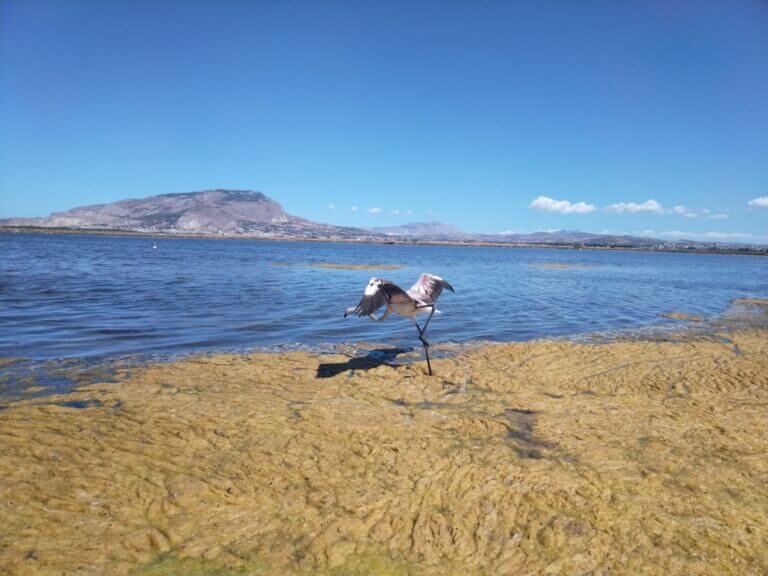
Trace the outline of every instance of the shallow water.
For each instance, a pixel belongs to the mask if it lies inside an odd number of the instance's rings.
[[[364,319],[342,317],[344,308],[356,304],[367,280],[377,274],[408,288],[423,270],[443,276],[455,286],[456,294],[445,293],[440,302],[441,313],[430,325],[430,337],[434,342],[481,340],[505,341],[645,327],[671,321],[658,314],[671,311],[708,315],[724,312],[733,298],[768,295],[768,259],[761,257],[614,251],[377,245],[201,239],[158,239],[154,250],[151,238],[74,235],[0,234],[0,357],[21,357],[39,360],[62,358],[112,358],[130,355],[173,355],[198,351],[233,350],[362,341],[374,341],[407,346],[417,343],[411,323],[397,317],[380,324]],[[327,264],[403,266],[394,270],[328,268]]]

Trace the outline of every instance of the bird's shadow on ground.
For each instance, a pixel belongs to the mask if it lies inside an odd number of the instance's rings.
[[[364,356],[351,358],[345,362],[336,362],[322,363],[318,365],[316,378],[331,378],[345,371],[358,370],[368,370],[382,365],[395,366],[399,365],[395,362],[397,355],[402,353],[411,352],[413,348],[384,348],[371,350]]]

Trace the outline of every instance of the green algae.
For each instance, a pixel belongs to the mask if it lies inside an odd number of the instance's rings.
[[[320,571],[314,570],[287,571],[264,563],[255,558],[240,559],[235,563],[226,563],[216,559],[194,558],[180,558],[172,554],[164,554],[152,563],[132,571],[130,576],[283,576],[289,574],[300,576],[416,576],[424,573],[423,568],[395,556],[376,551],[351,554],[338,566]]]
[[[131,576],[270,576],[280,574],[253,559],[244,559],[236,565],[229,565],[216,559],[194,558],[182,558],[169,554],[164,554],[150,564],[137,569],[131,572]]]

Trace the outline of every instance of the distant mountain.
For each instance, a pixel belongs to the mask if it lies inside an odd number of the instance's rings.
[[[599,246],[677,249],[719,249],[730,245],[716,242],[670,241],[624,235],[599,234],[566,230],[537,232],[525,234],[512,233],[484,234],[467,233],[452,225],[440,222],[414,222],[398,226],[380,227],[368,229],[338,226],[315,222],[286,213],[279,203],[260,192],[247,190],[216,189],[196,192],[164,194],[140,199],[128,199],[112,203],[79,207],[40,218],[20,218],[0,219],[0,226],[117,230],[145,232],[223,234],[262,237],[304,238],[415,242],[424,241],[483,243],[522,245]]]
[[[61,227],[98,229],[223,233],[257,233],[277,235],[324,236],[370,236],[361,229],[328,225],[314,222],[286,213],[280,204],[258,191],[217,189],[197,192],[165,194],[139,199],[129,199],[112,203],[80,207],[41,218],[19,218],[0,220],[0,225],[21,226]]]
[[[370,231],[378,235],[391,236],[407,238],[456,240],[468,239],[468,235],[457,227],[445,223],[431,221],[433,222],[415,222],[397,226],[371,228]]]
[[[600,234],[576,231],[558,230],[560,231],[542,231],[524,234],[510,233],[487,235],[475,235],[474,238],[478,239],[483,238],[489,241],[530,244],[582,245],[588,246],[593,245],[632,246],[645,247],[657,245],[661,242],[656,239],[645,237],[639,237],[624,235]]]
[[[525,244],[580,245],[590,245],[637,246],[643,247],[657,245],[659,240],[649,238],[620,235],[612,235],[563,230],[557,231],[542,231],[530,233],[474,234],[467,233],[456,227],[445,223],[437,222],[415,222],[399,226],[371,228],[370,232],[379,235],[402,238],[426,240],[461,241]]]

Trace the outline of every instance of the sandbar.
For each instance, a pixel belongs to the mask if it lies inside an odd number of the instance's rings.
[[[668,312],[660,313],[659,317],[667,318],[686,321],[695,322],[701,322],[701,317],[691,314],[680,312],[672,312]]]

